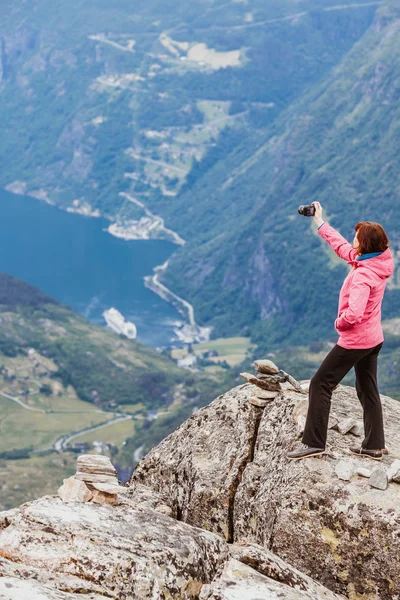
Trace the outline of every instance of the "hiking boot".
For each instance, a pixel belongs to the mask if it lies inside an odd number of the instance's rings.
[[[326,452],[324,448],[315,448],[304,444],[300,444],[302,445],[296,450],[291,451],[286,453],[287,459],[292,460],[299,460],[310,457],[319,456],[325,454]]]
[[[382,460],[383,451],[381,449],[377,450],[368,449],[361,447],[350,447],[350,452],[359,456],[365,456],[378,461]]]

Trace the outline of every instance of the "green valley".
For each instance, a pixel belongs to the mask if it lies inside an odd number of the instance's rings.
[[[117,464],[126,438],[139,436],[139,441],[154,419],[173,418],[179,425],[182,411],[187,414],[210,401],[218,392],[226,389],[233,380],[233,373],[222,370],[218,375],[197,373],[182,370],[167,356],[99,327],[90,324],[66,307],[62,306],[35,288],[3,273],[0,277],[0,467],[5,473],[0,490],[0,504],[9,507],[27,497],[34,497],[34,490],[24,486],[38,472],[44,489],[54,490],[61,481],[54,477],[75,460],[69,456],[71,451],[80,451],[84,448],[111,454]],[[121,476],[129,476],[135,462],[132,454],[128,460],[121,462]],[[23,469],[26,474],[14,490],[10,483]],[[153,441],[150,435],[145,434],[149,444]]]

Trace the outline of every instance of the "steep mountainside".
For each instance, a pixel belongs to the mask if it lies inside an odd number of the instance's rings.
[[[325,209],[325,217],[347,237],[352,240],[354,225],[360,220],[380,221],[387,228],[397,260],[400,251],[398,198],[400,187],[399,172],[400,18],[399,9],[390,3],[380,8],[372,26],[329,76],[286,110],[272,126],[247,138],[224,162],[220,162],[175,204],[174,223],[181,223],[180,211],[185,207],[186,219],[182,235],[192,240],[192,244],[172,257],[166,279],[171,286],[194,302],[198,317],[215,325],[219,334],[246,331],[249,324],[255,341],[267,339],[270,347],[277,343],[296,344],[334,336],[333,321],[336,315],[338,289],[346,271],[345,265],[339,265],[326,244],[316,236],[311,220],[297,215],[298,205],[319,200]],[[398,316],[400,311],[399,272],[397,268],[384,304],[384,316]]]
[[[145,444],[150,448],[192,413],[194,409],[210,401],[217,389],[223,391],[233,380],[232,372],[223,371],[216,380],[212,374],[190,373],[181,369],[169,358],[140,344],[88,323],[84,319],[31,286],[7,275],[0,274],[0,506],[11,507],[52,488],[62,472],[68,471],[71,464],[70,451],[79,451],[82,447],[93,448],[92,443],[97,441],[96,450],[113,456],[122,478],[130,477],[134,461],[139,460],[134,451]],[[126,438],[130,438],[131,452],[123,451]]]
[[[20,1],[2,8],[0,15],[0,108],[2,112],[0,156],[7,167],[2,170],[0,183],[13,191],[29,193],[86,214],[98,211],[123,223],[144,216],[143,208],[119,193],[134,193],[141,201],[165,214],[186,181],[198,178],[207,167],[241,141],[245,132],[269,122],[311,83],[319,80],[351,47],[369,25],[378,2],[353,3],[349,0],[337,4],[331,0],[311,1],[231,2],[198,0],[189,4],[176,1],[129,2],[118,0],[112,6],[103,0],[93,10],[82,0],[65,3],[36,0],[28,3]]]
[[[398,187],[397,148],[399,73],[399,20],[396,2],[309,1],[201,1],[181,4],[175,0],[132,3],[120,0],[112,5],[102,0],[94,11],[82,0],[66,3],[37,0],[29,3],[20,1],[0,8],[0,107],[3,117],[0,126],[1,185],[84,214],[102,214],[116,223],[120,235],[170,236],[162,226],[153,227],[158,214],[187,244],[172,257],[168,270],[159,277],[194,306],[199,323],[213,325],[215,335],[250,333],[258,344],[268,340],[268,347],[332,338],[337,291],[346,269],[331,260],[307,220],[297,215],[297,206],[318,198],[326,208],[332,223],[350,237],[354,223],[362,218],[382,221],[391,235],[394,252],[398,252],[397,218],[393,205]],[[385,305],[385,316],[400,315],[397,272]]]

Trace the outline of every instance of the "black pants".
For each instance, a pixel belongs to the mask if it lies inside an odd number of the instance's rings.
[[[364,422],[365,436],[362,446],[366,448],[375,450],[385,448],[382,409],[377,381],[377,358],[383,343],[369,349],[346,349],[336,344],[326,357],[311,380],[309,392],[309,405],[306,423],[302,441],[309,446],[317,448],[325,448],[327,436],[332,391],[354,366],[356,375],[356,391],[364,411]]]

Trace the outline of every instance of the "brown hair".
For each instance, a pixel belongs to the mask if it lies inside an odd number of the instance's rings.
[[[364,254],[376,252],[384,252],[389,246],[389,242],[388,237],[384,229],[379,223],[366,221],[368,222],[360,222],[356,224],[355,229],[359,243],[359,247],[358,251],[360,254]]]

